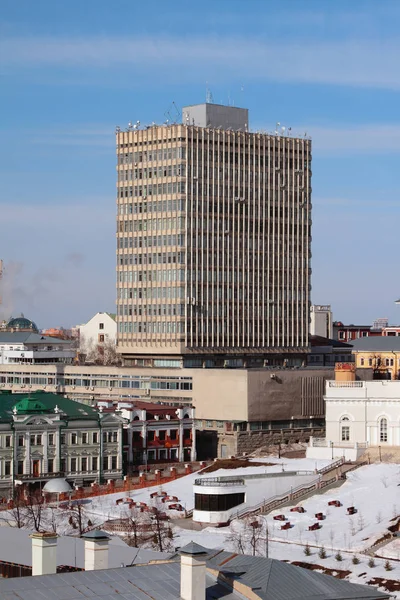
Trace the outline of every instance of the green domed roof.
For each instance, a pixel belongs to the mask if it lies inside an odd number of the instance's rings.
[[[9,321],[7,325],[7,329],[30,330],[36,333],[38,333],[38,329],[35,323],[32,321],[22,316],[21,317],[13,318]]]
[[[29,398],[24,398],[16,403],[13,409],[17,414],[38,413],[49,412],[45,405],[41,402],[35,399]]]

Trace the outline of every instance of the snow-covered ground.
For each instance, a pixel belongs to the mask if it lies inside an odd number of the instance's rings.
[[[385,571],[385,559],[374,558],[375,567],[368,566],[370,556],[360,552],[371,547],[373,543],[387,533],[387,527],[393,524],[393,517],[400,515],[400,465],[390,464],[375,464],[362,467],[348,474],[346,482],[341,486],[320,495],[315,495],[293,505],[301,505],[306,509],[306,513],[291,513],[288,506],[272,512],[263,519],[268,523],[269,535],[269,556],[281,560],[305,562],[320,565],[329,569],[351,571],[345,579],[357,583],[367,583],[374,578],[400,580],[400,538],[378,549],[378,555],[391,559],[391,571]],[[244,526],[243,521],[224,528],[209,527],[201,531],[189,531],[176,527],[177,537],[175,543],[180,546],[193,540],[209,548],[221,548],[236,551],[235,542],[232,538],[232,531]],[[312,532],[308,532],[308,526],[316,521],[315,516],[316,512],[323,512],[326,517],[321,523],[322,529]],[[285,513],[293,527],[285,531],[280,530],[281,522],[274,520],[272,516]],[[340,500],[342,507],[328,507],[328,500]],[[349,517],[346,510],[348,506],[354,506],[358,512]],[[321,559],[318,554],[322,545],[327,553],[326,559]],[[304,555],[304,546],[307,542],[311,550],[311,556]],[[260,553],[264,553],[265,541],[258,543]],[[335,557],[339,549],[343,560],[338,562]],[[355,554],[360,561],[358,565],[353,564],[352,560]],[[393,596],[400,598],[399,592]]]
[[[304,501],[299,500],[298,504],[305,508],[305,513],[290,513],[288,509],[279,509],[269,514],[267,520],[272,537],[280,540],[321,545],[352,551],[361,551],[372,546],[374,542],[387,532],[387,527],[393,524],[392,519],[400,514],[400,469],[399,465],[382,463],[362,467],[348,474],[347,480],[341,487],[330,490],[323,494],[314,496]],[[280,531],[280,521],[273,521],[273,516],[281,513],[285,514],[288,518],[293,527],[285,531]],[[315,516],[317,512],[322,512],[326,518],[321,522],[322,528],[317,531],[308,531],[308,526],[316,522]],[[339,508],[328,506],[328,500],[338,500],[343,504]],[[346,508],[353,505],[357,510],[356,514],[348,517]]]
[[[367,583],[375,577],[393,580],[400,580],[400,538],[385,546],[379,547],[378,555],[386,558],[375,558],[375,567],[368,566],[369,556],[363,553],[387,533],[388,526],[393,525],[393,519],[400,514],[400,465],[379,463],[362,467],[348,474],[346,482],[340,486],[296,503],[305,507],[306,513],[289,512],[290,507],[281,508],[262,518],[269,528],[269,556],[276,559],[312,563],[334,570],[351,571],[346,579],[359,583]],[[85,506],[85,513],[94,526],[101,525],[105,520],[128,516],[129,509],[127,504],[116,504],[117,499],[129,497],[136,502],[144,502],[152,506],[151,493],[161,490],[172,496],[176,496],[187,511],[193,508],[193,484],[195,479],[204,476],[195,472],[159,487],[155,486],[91,498]],[[221,469],[212,473],[205,473],[204,477],[233,476],[294,471],[315,471],[332,462],[307,459],[267,458],[255,461],[274,464],[229,470]],[[208,527],[200,531],[193,531],[179,527],[179,521],[174,522],[174,546],[181,546],[193,540],[208,548],[221,548],[236,551],[235,543],[232,539],[232,529],[244,526],[244,521],[235,521],[231,527],[219,528]],[[52,519],[55,513],[59,534],[70,533],[65,512],[61,509],[52,512]],[[285,531],[280,530],[281,522],[273,520],[273,516],[281,513],[286,515],[293,527]],[[308,526],[316,522],[315,515],[319,511],[327,517],[321,522],[322,529],[312,532],[308,531]],[[338,500],[343,504],[339,508],[328,506],[328,500]],[[348,517],[346,508],[353,505],[359,512]],[[261,496],[266,479],[257,479]],[[322,545],[328,555],[323,560],[318,554]],[[387,559],[391,559],[392,571],[386,571],[384,566]],[[307,542],[312,552],[310,556],[304,555],[304,546]],[[339,562],[334,558],[339,549],[344,559]],[[170,517],[175,518],[184,515],[170,510]],[[1,511],[2,522],[7,521],[7,511]],[[361,563],[354,565],[352,559],[356,554]],[[393,596],[400,598],[400,592]],[[263,541],[259,551],[263,551]]]
[[[400,562],[400,537],[378,549],[377,551],[377,555],[390,559],[394,559]]]
[[[304,562],[321,566],[332,570],[351,571],[346,579],[354,583],[365,584],[377,577],[396,581],[400,579],[400,562],[392,560],[390,564],[392,571],[385,571],[385,559],[374,558],[375,566],[371,568],[368,564],[370,557],[364,554],[341,551],[342,561],[337,561],[335,557],[337,551],[332,551],[330,547],[326,547],[326,559],[321,559],[318,554],[320,549],[314,546],[310,547],[311,553],[308,557],[304,553],[304,546],[296,543],[269,540],[268,547],[268,554],[270,558],[292,562]],[[176,528],[176,536],[173,543],[177,546],[182,546],[193,540],[207,548],[219,548],[230,551],[236,551],[234,543],[229,540],[231,533],[231,528],[213,528],[209,527],[201,531],[188,531]],[[260,554],[265,555],[265,543],[264,538],[259,545]],[[352,561],[355,555],[360,561],[356,566]],[[400,599],[400,592],[393,593],[393,597]]]
[[[92,499],[90,511],[98,517],[102,516],[106,519],[117,518],[126,514],[127,506],[123,504],[116,506],[116,499],[128,497],[137,502],[144,502],[151,506],[150,494],[160,489],[171,496],[175,496],[179,499],[179,503],[188,511],[194,508],[193,484],[196,478],[203,477],[238,476],[271,473],[278,473],[290,471],[312,471],[322,468],[333,461],[326,460],[300,459],[287,460],[289,459],[267,458],[264,466],[258,466],[234,469],[220,469],[211,473],[202,474],[198,472],[180,478],[163,485],[159,488],[154,486],[128,492],[120,492],[113,494],[101,496]],[[268,495],[265,484],[265,480],[252,481],[249,487],[249,506],[263,501]],[[170,516],[177,517],[184,515],[171,510]],[[292,484],[289,476],[285,490],[289,490]],[[293,481],[293,487],[299,484],[298,480]],[[256,462],[264,462],[261,458]],[[270,466],[266,463],[275,463]]]

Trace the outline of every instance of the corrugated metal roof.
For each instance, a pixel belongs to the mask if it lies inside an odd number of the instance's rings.
[[[111,568],[107,570],[80,572],[22,578],[0,579],[0,600],[82,600],[86,598],[105,600],[178,600],[180,596],[180,560],[176,554],[169,562],[144,565],[128,568]],[[258,557],[238,555],[223,551],[208,550],[211,557],[207,562],[207,567],[220,573],[230,580],[239,581],[262,600],[382,600],[391,596],[378,592],[376,588],[351,583],[275,560]],[[207,599],[239,600],[243,595],[230,590],[208,572],[206,580]],[[115,548],[110,546],[109,554],[110,564],[115,564],[117,544]],[[76,538],[75,542],[83,542]]]
[[[225,576],[233,580],[237,580],[253,589],[256,594],[264,600],[371,600],[389,598],[387,594],[383,594],[372,587],[355,584],[272,559],[267,559],[263,557],[253,557],[232,554],[227,552],[221,552],[207,562],[207,566],[220,570]]]
[[[136,567],[40,576],[26,578],[0,579],[0,600],[83,600],[89,598],[93,600],[180,600],[180,562],[169,563]],[[211,576],[207,574],[206,583],[206,599],[241,600],[242,596],[230,591]]]
[[[31,567],[32,565],[32,542],[30,538],[31,531],[5,526],[0,527],[0,561]],[[117,536],[112,536],[109,542],[109,568],[115,568],[124,565],[147,563],[152,560],[157,560],[168,559],[171,554],[130,547]],[[60,536],[57,540],[57,566],[68,566],[80,568],[84,568],[84,539],[70,536]]]
[[[14,332],[0,331],[0,343],[4,343],[8,344],[15,343],[40,344],[61,345],[71,345],[71,340],[66,340],[64,339],[47,336],[29,331],[21,332],[16,331]]]
[[[400,351],[400,336],[368,336],[366,337],[362,337],[352,341],[353,347],[353,352],[364,351],[389,351],[387,352],[396,351]]]

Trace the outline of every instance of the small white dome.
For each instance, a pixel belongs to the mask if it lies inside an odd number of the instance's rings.
[[[57,478],[48,481],[43,488],[43,492],[50,493],[64,493],[71,492],[72,488],[66,480],[62,478]]]

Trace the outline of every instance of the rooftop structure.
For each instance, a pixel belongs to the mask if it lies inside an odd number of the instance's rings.
[[[333,332],[332,311],[330,305],[311,305],[310,310],[310,334],[314,336],[319,336],[329,338],[333,338]]]
[[[9,331],[28,331],[36,333],[39,331],[35,323],[21,315],[21,317],[13,318],[8,322],[5,329]]]

